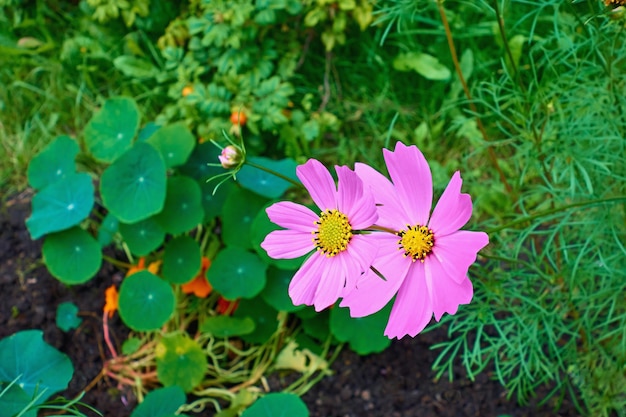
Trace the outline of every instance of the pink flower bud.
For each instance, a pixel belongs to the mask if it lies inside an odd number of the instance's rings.
[[[240,163],[241,159],[241,155],[239,150],[235,146],[229,145],[224,148],[221,153],[218,157],[223,168],[228,169],[235,167]]]

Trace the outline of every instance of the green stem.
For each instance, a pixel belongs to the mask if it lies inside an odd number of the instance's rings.
[[[118,260],[114,258],[110,257],[106,255],[102,255],[103,259],[109,263],[120,268],[127,269],[131,268],[133,265]]]
[[[245,163],[246,164],[250,166],[266,172],[284,180],[290,183],[295,186],[299,187],[303,187],[304,186],[300,183],[284,175],[265,167],[246,160]]]
[[[592,200],[569,204],[564,206],[558,207],[552,209],[546,210],[524,217],[518,219],[486,231],[487,234],[491,234],[507,228],[539,218],[574,208],[579,207],[591,206],[599,204],[607,204],[621,202],[626,202],[626,197],[617,197],[613,198]]]

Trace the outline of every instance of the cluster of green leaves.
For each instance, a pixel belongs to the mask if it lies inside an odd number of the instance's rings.
[[[298,68],[303,65],[315,30],[322,31],[321,40],[331,50],[334,44],[342,42],[351,31],[363,30],[372,19],[372,5],[370,1],[313,2],[289,1],[274,2],[243,0],[236,2],[191,2],[189,10],[170,24],[165,34],[159,41],[162,52],[162,65],[157,65],[133,53],[118,57],[115,65],[128,75],[145,80],[151,79],[162,85],[167,85],[169,98],[175,102],[167,105],[156,120],[160,123],[183,119],[204,138],[220,137],[222,131],[229,131],[237,136],[244,133],[249,147],[257,152],[268,152],[283,148],[291,157],[309,154],[311,142],[319,140],[325,132],[339,129],[340,122],[333,114],[324,111],[314,112],[312,94],[296,93],[293,83]],[[241,113],[247,121],[240,126],[228,116]],[[304,27],[300,23],[301,16],[305,16]],[[347,24],[352,21],[357,22],[354,26]]]
[[[622,16],[605,7],[603,3],[550,1],[477,2],[472,5],[445,2],[448,26],[442,22],[440,4],[429,2],[383,2],[381,15],[401,28],[398,34],[390,30],[386,42],[395,42],[403,33],[432,48],[418,48],[417,54],[404,53],[396,64],[427,76],[417,58],[427,53],[449,68],[456,67],[450,56],[435,53],[436,44],[453,35],[460,53],[460,69],[471,88],[462,99],[437,94],[441,124],[425,122],[413,132],[422,149],[442,164],[433,163],[435,178],[440,168],[461,168],[465,180],[464,189],[472,195],[479,224],[471,227],[489,232],[491,244],[484,252],[484,260],[470,271],[476,291],[473,302],[441,321],[449,327],[450,340],[435,346],[442,352],[434,365],[440,375],[448,371],[451,378],[459,358],[471,378],[487,368],[495,367],[495,376],[522,402],[547,386],[553,396],[570,395],[586,415],[624,415],[626,400],[623,390],[626,360],[626,304],[624,300],[626,260],[625,186],[626,170],[624,163],[626,126],[624,94],[626,80],[622,58],[626,53]],[[441,140],[450,146],[441,153]],[[435,33],[438,40],[428,42]]]
[[[125,324],[142,336],[125,344],[124,353],[132,356],[153,341],[158,379],[165,386],[179,386],[186,392],[202,393],[205,385],[242,383],[261,367],[296,369],[304,374],[305,379],[294,386],[294,390],[315,374],[327,370],[326,357],[331,346],[345,341],[358,353],[365,354],[383,350],[391,342],[382,335],[388,310],[367,318],[352,320],[347,310],[336,308],[317,316],[311,308],[294,307],[287,294],[288,283],[304,259],[278,260],[270,258],[260,247],[261,240],[276,227],[269,220],[264,209],[291,188],[291,183],[258,167],[264,167],[296,182],[296,163],[291,159],[275,160],[247,155],[247,162],[236,173],[236,182],[225,182],[218,188],[210,179],[227,173],[216,163],[220,149],[211,142],[199,143],[185,125],[179,122],[163,126],[147,123],[142,127],[140,113],[135,102],[127,97],[116,97],[105,101],[100,110],[93,115],[78,140],[60,135],[31,161],[28,171],[29,184],[37,191],[32,200],[32,213],[25,223],[34,240],[44,236],[43,261],[52,275],[69,285],[86,283],[99,271],[103,259],[102,250],[111,245],[124,250],[132,261],[143,256],[152,263],[160,262],[160,271],[149,269],[135,272],[123,279],[119,292],[119,314]],[[180,287],[198,278],[209,282],[214,292],[206,299],[184,294]],[[71,305],[57,311],[57,319],[66,330],[77,325]],[[257,348],[239,352],[237,361],[228,358],[227,352],[237,348],[226,340],[234,337]],[[239,302],[233,316],[217,314],[217,304],[220,298]],[[231,370],[247,363],[250,356],[261,360],[264,352],[270,355],[266,362],[252,364],[243,376]],[[303,322],[301,331],[293,332],[292,321],[299,319]],[[210,269],[202,271],[202,256],[211,259]],[[241,403],[236,403],[231,410],[241,410]]]

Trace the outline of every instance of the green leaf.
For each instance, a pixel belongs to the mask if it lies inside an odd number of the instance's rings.
[[[101,110],[94,115],[85,127],[84,132],[85,143],[89,152],[98,160],[102,162],[109,163],[114,161],[131,147],[133,139],[138,131],[140,117],[138,108],[134,100],[126,97],[116,97],[105,101]]]
[[[110,213],[108,213],[103,220],[98,230],[98,234],[97,239],[102,248],[111,243],[116,232],[118,231],[119,225],[117,218]]]
[[[297,395],[289,393],[270,393],[260,398],[242,413],[241,417],[308,417],[310,414],[305,404]]]
[[[193,178],[203,183],[216,175],[224,173],[226,171],[220,166],[209,166],[208,163],[218,164],[219,162],[218,156],[221,154],[221,150],[211,142],[203,142],[195,147],[184,165],[179,168],[180,173]],[[217,182],[212,184],[215,186]]]
[[[170,386],[175,385],[181,387],[185,392],[189,392],[202,382],[208,363],[204,352],[197,342],[191,339],[185,334],[165,335],[156,348],[156,355],[157,373],[159,381],[166,386]]]
[[[148,331],[160,329],[174,312],[175,302],[174,292],[169,284],[155,275],[146,270],[142,270],[127,277],[122,281],[119,294],[119,315],[127,326],[136,331]]]
[[[252,249],[253,245],[251,237],[251,228],[252,222],[265,205],[267,200],[251,192],[238,187],[233,187],[230,192],[224,203],[222,211],[222,236],[223,240],[226,245],[243,247]]]
[[[213,261],[211,267],[207,272],[207,277],[214,289],[220,293],[226,298],[232,300],[239,298],[251,298],[257,295],[264,288],[266,281],[266,265],[254,254],[243,248],[235,247],[227,247],[219,252]]]
[[[288,288],[291,280],[295,272],[282,270],[276,268],[270,267],[267,273],[267,283],[261,294],[264,301],[279,311],[293,312],[302,309],[304,305],[295,306],[288,294]]]
[[[248,334],[254,331],[255,327],[254,321],[249,317],[242,318],[225,316],[216,316],[212,317],[207,317],[199,328],[202,333],[208,333],[216,337],[223,338]]]
[[[392,304],[390,302],[386,307],[372,315],[360,318],[351,318],[348,308],[340,308],[336,306],[330,311],[330,328],[333,335],[341,342],[348,342],[352,350],[361,355],[380,352],[387,348],[392,341],[384,335],[384,330],[387,324]]]
[[[17,385],[25,391],[28,396],[32,398],[36,394],[43,393],[35,403],[40,405],[53,394],[66,389],[74,371],[71,361],[67,356],[48,344],[43,339],[43,332],[39,330],[24,330],[0,340],[0,381],[12,381],[17,380]]]
[[[260,195],[269,198],[279,198],[288,189],[293,186],[293,184],[277,176],[245,163],[237,174],[237,180],[243,187]],[[288,178],[299,181],[295,175],[297,164],[293,159],[272,160],[268,158],[260,157],[248,157],[247,159],[254,164],[265,167]]]
[[[27,172],[28,181],[33,188],[37,189],[41,189],[71,174],[75,173],[75,158],[79,151],[79,146],[75,141],[67,136],[58,136],[30,161]]]
[[[20,415],[20,417],[37,417],[37,411],[35,407],[32,403],[32,397],[27,394],[25,390],[20,387],[17,382],[9,386],[8,383],[0,382],[0,409],[4,414],[2,415],[11,416]],[[27,410],[24,414],[18,414]]]
[[[168,417],[176,412],[186,401],[186,396],[182,388],[179,386],[174,385],[175,386],[154,389],[147,394],[144,399],[133,411],[129,417]]]
[[[151,122],[147,122],[144,126],[139,132],[137,136],[137,141],[142,142],[144,142],[148,140],[155,132],[159,130],[161,126],[155,123],[155,122],[149,121]]]
[[[190,156],[195,145],[196,140],[189,130],[183,122],[179,122],[166,126],[164,126],[159,129],[147,139],[147,142],[156,148],[160,153],[167,167],[170,168],[184,164]]]
[[[252,299],[241,299],[234,313],[234,317],[243,318],[249,317],[254,321],[255,327],[253,332],[246,334],[240,335],[241,339],[249,343],[261,344],[266,342],[278,328],[278,312],[267,304],[259,297],[256,297]]]
[[[161,211],[164,205],[166,190],[166,170],[165,165],[158,151],[148,144],[144,143],[136,143],[132,148],[119,158],[103,172],[101,177],[100,190],[105,207],[111,211],[122,223],[135,223]]]
[[[191,236],[183,235],[169,241],[165,247],[165,251],[163,256],[162,275],[168,282],[175,284],[183,284],[189,282],[200,272],[201,266],[201,249],[197,242]]]
[[[234,182],[229,180],[221,185],[215,190],[218,181],[204,182],[200,184],[202,195],[202,203],[205,213],[204,222],[206,223],[218,216],[222,213],[224,204],[231,190],[235,186]]]
[[[102,261],[102,254],[100,246],[96,240],[88,233],[84,230],[78,227],[70,229],[47,236],[42,247],[43,260],[51,274],[65,284],[80,284],[86,282],[96,274],[100,268]]]
[[[124,74],[124,75],[135,78],[151,78],[156,76],[159,72],[157,68],[148,61],[131,55],[123,55],[115,58],[113,61],[114,66]]]
[[[65,302],[60,304],[57,308],[56,317],[56,324],[58,328],[65,332],[78,327],[81,323],[82,319],[77,316],[79,309],[74,303],[70,302]]]
[[[94,204],[94,188],[90,176],[85,173],[72,173],[49,185],[35,195],[32,200],[32,214],[26,221],[26,225],[33,239],[37,239],[46,234],[67,229],[78,224],[88,216]]]
[[[436,57],[427,54],[414,52],[400,53],[393,61],[393,66],[396,70],[403,71],[408,71],[413,70],[428,79],[433,80],[446,80],[450,78],[451,74],[450,70],[438,61]]]
[[[119,223],[119,230],[131,253],[137,256],[144,256],[161,246],[164,241],[165,236],[165,232],[161,226],[153,216],[146,219],[132,224]]]
[[[134,353],[137,352],[142,345],[142,340],[136,337],[130,337],[124,341],[122,345],[122,353],[125,355],[129,355]]]
[[[155,217],[166,232],[175,235],[188,231],[202,223],[204,216],[204,212],[201,201],[201,193],[200,188],[196,181],[188,177],[182,176],[170,177],[167,182],[167,191],[163,210]]]
[[[308,255],[303,255],[302,257],[291,259],[275,259],[270,257],[267,253],[260,245],[268,234],[273,231],[283,229],[270,221],[265,209],[273,203],[268,203],[264,208],[259,211],[253,221],[251,227],[250,235],[251,235],[252,246],[262,260],[269,265],[273,265],[280,269],[291,270],[297,269],[301,266]]]

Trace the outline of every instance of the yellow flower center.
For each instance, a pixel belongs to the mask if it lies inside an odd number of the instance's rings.
[[[410,256],[414,262],[417,260],[424,262],[425,257],[431,252],[434,245],[434,236],[433,231],[426,226],[417,225],[415,226],[407,226],[407,230],[403,230],[397,233],[400,238],[398,242],[399,246],[399,249],[404,251],[404,256]]]
[[[322,252],[328,257],[332,257],[347,249],[352,236],[352,229],[350,224],[346,215],[335,209],[328,209],[320,214],[320,219],[314,223],[318,225],[318,230],[312,232],[315,236],[313,240],[316,246],[317,250]]]

